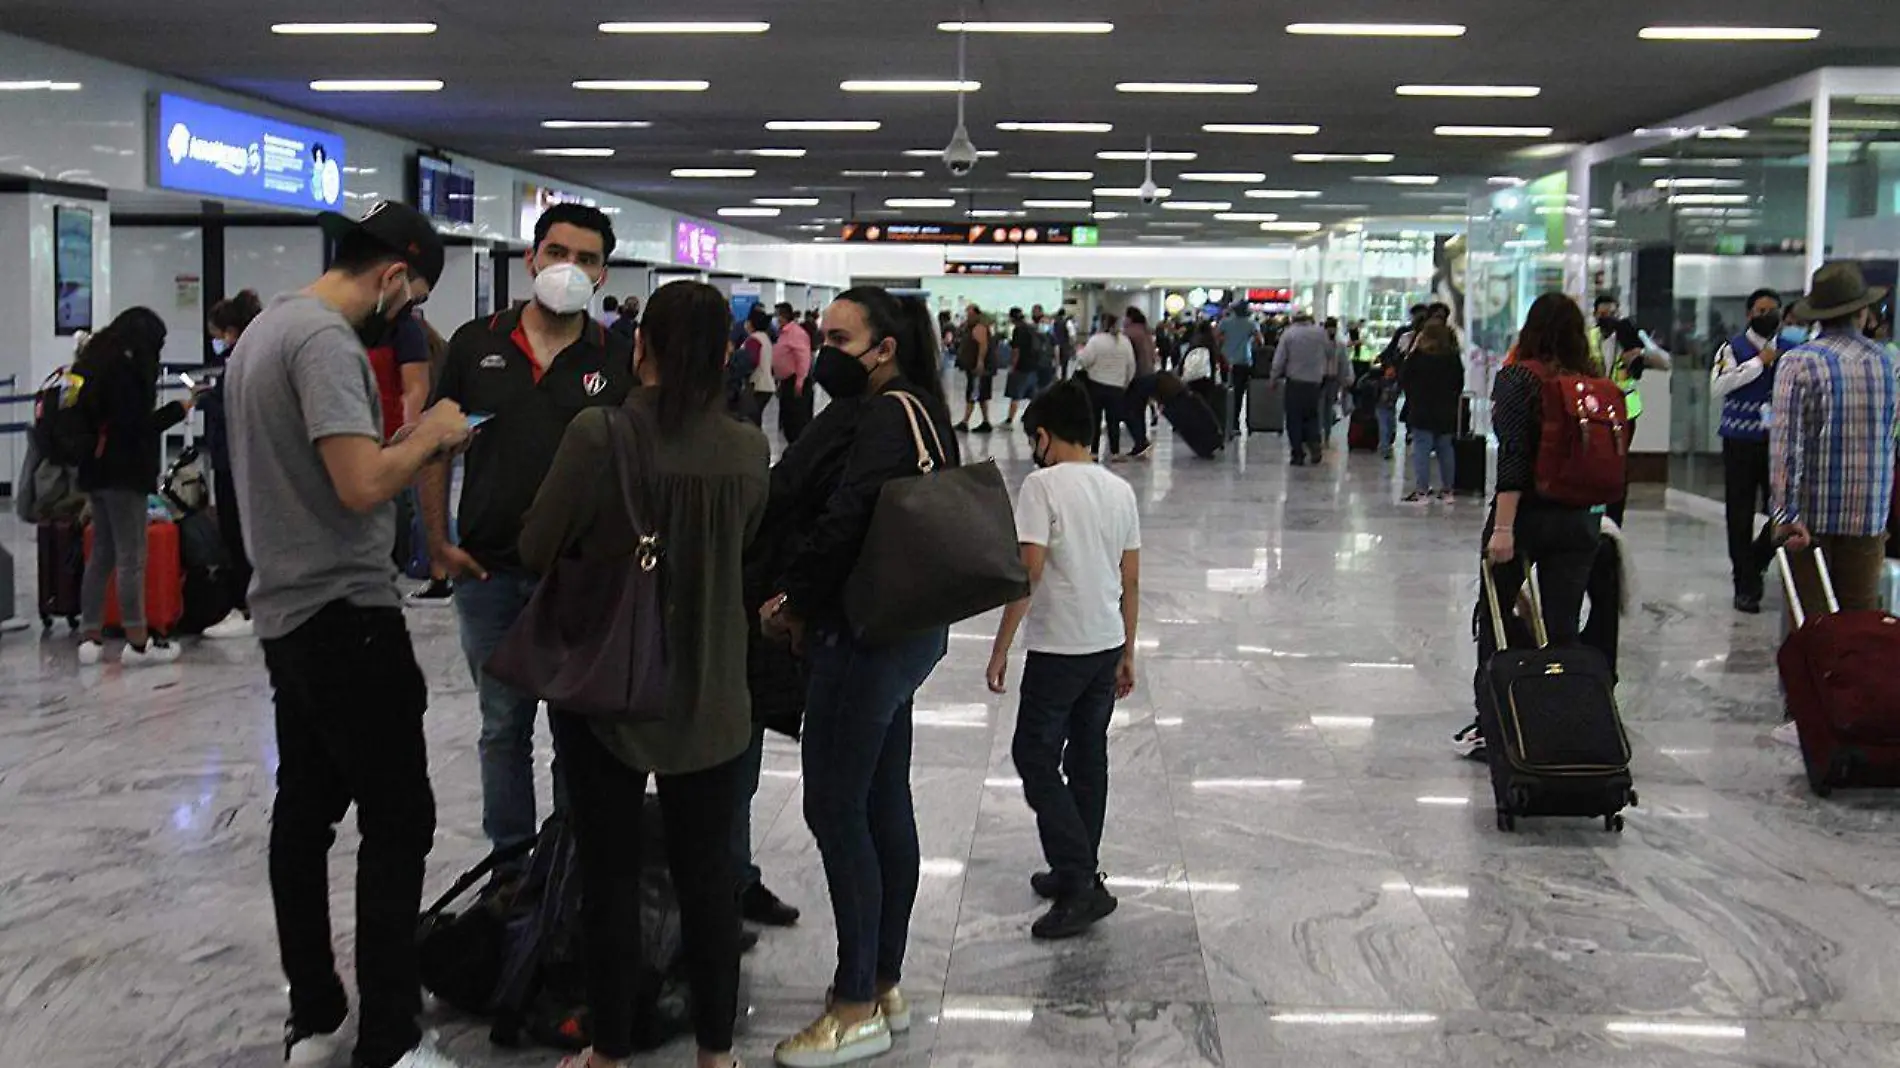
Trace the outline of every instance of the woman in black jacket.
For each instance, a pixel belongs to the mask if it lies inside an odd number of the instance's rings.
[[[1454,336],[1447,325],[1433,320],[1422,329],[1412,355],[1401,367],[1400,384],[1407,401],[1405,419],[1413,438],[1414,490],[1403,499],[1407,503],[1419,503],[1434,499],[1431,490],[1431,460],[1436,453],[1442,485],[1437,496],[1448,501],[1453,497],[1456,467],[1454,441],[1458,428],[1458,407],[1466,372]]]
[[[921,402],[931,425],[921,435],[940,468],[961,462],[939,377],[935,327],[922,301],[896,298],[874,286],[845,291],[825,312],[813,376],[835,400],[808,428],[775,470],[764,529],[783,531],[793,545],[772,597],[759,609],[766,635],[786,638],[805,652],[811,675],[803,735],[804,811],[822,854],[838,932],[838,962],[827,1009],[810,1027],[778,1044],[780,1065],[835,1065],[884,1052],[910,1022],[910,1012],[898,988],[919,876],[919,849],[910,783],[913,696],[947,651],[947,627],[874,647],[858,643],[842,603],[846,580],[858,562],[880,491],[887,482],[919,474],[919,457],[906,404],[889,394],[904,392]]]
[[[116,570],[118,600],[127,642],[121,661],[128,666],[175,661],[179,651],[161,639],[150,639],[144,619],[144,576],[148,496],[156,487],[160,466],[161,434],[182,420],[192,407],[189,399],[156,407],[160,357],[167,330],[162,320],[149,308],[135,307],[123,313],[89,341],[73,370],[86,380],[79,397],[98,443],[78,467],[77,485],[88,497],[94,541],[87,561],[81,591],[82,639],[78,657],[83,665],[97,664],[103,656],[103,618],[107,582]]]
[[[204,637],[214,639],[250,638],[253,634],[248,605],[248,590],[252,569],[242,540],[241,521],[228,443],[228,428],[221,372],[216,383],[197,397],[205,428],[206,447],[212,466],[215,513],[221,540],[230,562],[227,588],[234,607],[226,618],[205,629]],[[207,324],[211,339],[213,366],[223,369],[244,330],[263,310],[257,292],[246,289],[235,296],[217,302],[208,313]]]

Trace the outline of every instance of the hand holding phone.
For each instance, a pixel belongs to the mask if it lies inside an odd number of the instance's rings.
[[[473,430],[493,418],[494,413],[482,412],[472,412],[466,414],[466,424],[469,430]]]

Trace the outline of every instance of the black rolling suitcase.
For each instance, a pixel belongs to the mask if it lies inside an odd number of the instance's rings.
[[[36,526],[38,575],[37,606],[43,628],[50,629],[55,619],[64,618],[70,629],[77,629],[81,612],[81,587],[85,565],[84,542],[84,524],[76,519],[55,519]]]
[[[1482,497],[1487,491],[1489,483],[1489,438],[1473,432],[1472,405],[1477,395],[1466,393],[1460,399],[1458,432],[1453,438],[1455,466],[1453,492],[1458,495]]]
[[[1585,646],[1549,648],[1534,575],[1529,578],[1537,650],[1510,649],[1489,561],[1481,563],[1483,589],[1500,651],[1479,670],[1480,728],[1486,742],[1500,831],[1514,831],[1520,817],[1568,816],[1602,818],[1606,831],[1622,830],[1621,810],[1638,802],[1629,767],[1630,745],[1615,702],[1613,674],[1599,651]]]
[[[1225,437],[1219,417],[1200,397],[1184,389],[1162,404],[1162,412],[1180,437],[1199,458],[1211,459],[1225,446]]]

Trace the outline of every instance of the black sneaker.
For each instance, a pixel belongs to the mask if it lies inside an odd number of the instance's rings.
[[[1454,736],[1454,746],[1460,755],[1468,759],[1483,760],[1487,758],[1486,744],[1479,723],[1475,721]]]
[[[1118,903],[1115,897],[1108,892],[1098,876],[1094,883],[1084,892],[1059,899],[1053,907],[1032,925],[1031,932],[1034,939],[1049,941],[1069,939],[1084,934],[1097,922],[1113,913]]]
[[[985,422],[973,428],[972,433],[987,435],[993,433],[994,428],[989,422]]]
[[[1060,884],[1058,877],[1053,871],[1040,871],[1031,875],[1030,884],[1033,891],[1040,898],[1053,901],[1059,896]]]
[[[740,893],[739,901],[741,914],[745,920],[765,926],[788,927],[795,925],[801,916],[800,910],[787,904],[760,883],[754,883]]]
[[[1735,595],[1733,604],[1736,611],[1747,614],[1759,614],[1761,610],[1761,595],[1739,593]]]
[[[447,579],[432,579],[427,586],[408,595],[407,601],[412,604],[422,604],[433,605],[447,603],[453,596],[453,588]]]
[[[1306,461],[1303,455],[1295,455],[1290,458],[1290,466],[1301,467],[1306,465]]]
[[[959,433],[965,433],[969,432],[970,428],[967,421],[956,423],[952,430]]]

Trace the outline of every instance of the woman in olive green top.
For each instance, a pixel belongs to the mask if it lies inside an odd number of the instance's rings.
[[[551,719],[557,757],[562,763],[583,881],[582,919],[593,1048],[565,1063],[568,1068],[614,1068],[630,1057],[640,928],[641,811],[648,773],[656,774],[670,866],[679,898],[700,1068],[729,1068],[738,989],[736,875],[729,843],[736,814],[737,760],[752,741],[751,704],[746,684],[747,618],[742,591],[742,555],[759,528],[767,499],[769,448],[760,430],[725,414],[723,389],[730,307],[716,288],[680,280],[656,291],[638,328],[634,361],[642,385],[626,401],[651,413],[646,432],[657,426],[652,470],[641,473],[657,515],[641,517],[662,532],[669,713],[659,722],[622,727],[554,708]],[[591,409],[574,418],[525,522],[519,549],[527,566],[544,573],[564,554],[598,558],[629,555],[636,544],[609,451],[608,409]]]

